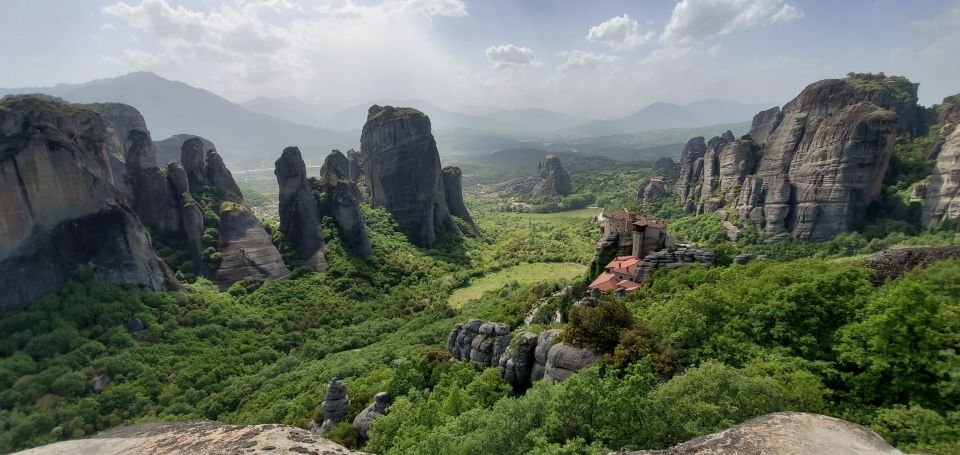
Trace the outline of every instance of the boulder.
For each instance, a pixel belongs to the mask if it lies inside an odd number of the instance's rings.
[[[319,430],[320,434],[328,432],[337,425],[342,422],[346,414],[349,403],[348,391],[346,382],[334,377],[329,383],[327,388],[325,400],[321,404],[324,416],[324,421]]]
[[[98,279],[116,283],[140,285],[153,290],[179,289],[179,285],[168,268],[154,253],[149,232],[127,204],[124,195],[113,185],[112,170],[104,148],[107,140],[105,123],[96,112],[46,97],[34,96],[12,96],[0,101],[0,208],[0,289],[0,308],[24,306],[84,270],[90,270]]]
[[[443,169],[443,178],[446,202],[451,214],[465,221],[472,227],[474,231],[479,231],[467,209],[463,198],[462,189],[462,173],[459,167],[450,166]]]
[[[363,169],[372,205],[384,207],[391,213],[399,228],[412,243],[420,247],[432,247],[441,233],[445,232],[457,236],[463,235],[452,219],[446,203],[439,155],[428,117],[416,109],[373,105],[368,112],[368,117],[361,134],[361,148]]]
[[[522,332],[516,336],[499,360],[500,377],[512,384],[516,390],[521,390],[531,386],[531,375],[536,361],[535,354],[538,338],[538,334],[531,332]]]
[[[577,348],[569,346],[563,343],[557,343],[550,348],[547,358],[545,369],[545,376],[556,382],[561,381],[580,370],[589,367],[601,359],[603,354],[587,348]]]
[[[318,204],[308,184],[305,164],[297,147],[289,147],[284,149],[281,156],[275,163],[275,173],[279,187],[279,208],[280,230],[308,267],[319,272],[326,270],[327,264],[324,252],[324,241]]]
[[[352,425],[359,435],[363,442],[369,438],[369,429],[372,421],[379,416],[385,414],[392,400],[391,396],[385,392],[379,392],[374,397],[374,402],[363,410],[354,419]]]
[[[473,319],[461,324],[457,324],[448,336],[447,343],[447,349],[453,358],[459,360],[470,360],[484,367],[498,366],[501,357],[509,345],[512,337],[509,326],[501,323],[485,323],[478,319]]]
[[[549,329],[541,333],[538,337],[534,354],[534,358],[535,362],[531,371],[531,383],[545,378],[546,367],[548,360],[549,353],[561,331],[560,329]]]
[[[103,391],[111,384],[112,380],[111,376],[106,373],[100,373],[93,378],[90,383],[92,389],[95,393],[99,393]]]
[[[369,258],[373,253],[360,207],[363,196],[357,184],[350,177],[350,162],[339,150],[333,150],[326,158],[320,172],[320,180],[314,183],[325,196],[325,200],[321,202],[324,214],[331,216],[337,224],[345,243],[362,257]]]
[[[903,248],[887,250],[871,255],[864,260],[864,264],[876,272],[875,277],[878,284],[890,279],[897,278],[917,267],[926,267],[943,260],[960,258],[960,247],[933,247]]]
[[[884,454],[895,455],[903,454],[889,445],[878,435],[865,427],[839,419],[821,415],[792,412],[779,412],[761,416],[720,432],[696,438],[664,450],[634,451],[622,450],[615,453],[621,455],[677,455],[686,454],[719,455],[761,454],[808,455]]]

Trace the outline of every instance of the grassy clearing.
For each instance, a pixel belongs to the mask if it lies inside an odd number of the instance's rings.
[[[564,279],[570,280],[586,272],[587,266],[580,264],[567,262],[555,263],[540,262],[523,264],[509,268],[474,279],[469,286],[455,290],[448,299],[448,303],[453,309],[458,309],[468,302],[478,298],[488,291],[499,289],[509,282],[516,281],[522,285],[551,280]]]
[[[570,219],[578,221],[595,218],[601,210],[598,208],[586,208],[582,209],[549,213],[516,213],[515,216],[522,218],[538,220],[563,220]]]

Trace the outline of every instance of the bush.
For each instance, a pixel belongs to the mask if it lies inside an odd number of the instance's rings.
[[[603,297],[596,307],[574,306],[569,313],[569,323],[561,335],[561,340],[573,346],[590,348],[603,352],[613,352],[615,347],[620,343],[621,333],[633,324],[633,315],[623,302],[608,295]]]

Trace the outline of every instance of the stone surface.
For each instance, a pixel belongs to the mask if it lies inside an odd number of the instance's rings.
[[[206,180],[205,150],[203,141],[197,137],[190,137],[183,141],[180,150],[180,161],[186,171],[189,181],[194,182],[202,182]]]
[[[791,455],[902,454],[892,447],[874,432],[862,426],[836,418],[821,415],[791,412],[780,412],[765,415],[717,433],[696,438],[665,450],[641,451],[621,451],[616,453],[622,455],[679,455],[683,454],[726,455],[776,454]]]
[[[686,213],[708,213],[728,204],[743,222],[753,223],[769,234],[784,230],[801,240],[825,240],[854,228],[863,217],[869,204],[878,198],[897,134],[912,132],[917,126],[916,87],[893,77],[868,83],[854,79],[830,79],[811,84],[781,110],[773,109],[759,113],[755,118],[749,135],[735,142],[731,136],[716,138],[703,148],[701,138],[693,138],[685,149],[681,161],[682,171],[676,187]]]
[[[887,280],[899,277],[916,267],[925,267],[943,260],[960,258],[960,247],[929,247],[925,248],[906,248],[887,250],[872,255],[863,260],[866,266],[875,270],[877,281],[881,283]]]
[[[279,454],[296,453],[320,455],[363,455],[362,452],[351,451],[328,440],[317,437],[309,431],[294,427],[274,424],[245,426],[229,425],[211,421],[171,423],[148,423],[118,428],[98,435],[92,438],[60,442],[20,452],[19,455],[80,455],[125,454],[182,455],[184,454],[213,455],[249,453],[274,453]]]
[[[340,232],[346,244],[362,257],[370,257],[373,253],[360,207],[363,196],[357,184],[351,177],[351,162],[339,150],[334,150],[326,158],[320,172],[320,179],[314,182],[317,190],[325,195],[324,200],[320,201],[323,214],[331,216],[337,224]]]
[[[308,184],[305,165],[298,147],[289,147],[284,149],[281,156],[275,163],[275,173],[279,187],[279,208],[280,230],[300,256],[307,266],[316,271],[326,271],[327,265],[324,250],[324,241],[318,204]]]
[[[446,202],[451,214],[465,221],[472,227],[474,231],[479,231],[474,221],[468,211],[463,198],[462,187],[462,173],[459,167],[450,166],[442,169]]]
[[[154,141],[154,145],[156,150],[156,160],[158,164],[162,166],[174,161],[180,162],[182,155],[182,148],[185,142],[195,138],[199,140],[201,144],[192,144],[191,147],[195,147],[200,158],[201,165],[205,150],[216,149],[214,143],[207,139],[198,136],[186,134],[178,134],[168,138]]]
[[[537,171],[534,175],[515,178],[508,181],[492,185],[489,191],[510,193],[537,197],[561,197],[570,194],[571,188],[570,178],[567,172],[562,168],[562,164],[559,158],[551,156],[545,156],[538,165]]]
[[[557,382],[564,380],[581,369],[591,366],[602,358],[602,353],[597,352],[586,348],[577,348],[569,346],[563,343],[558,343],[550,347],[545,367],[545,376]]]
[[[141,128],[135,128],[129,132],[125,179],[129,202],[143,223],[155,232],[169,232],[178,231],[181,227],[181,197],[175,187],[168,179],[168,175],[156,165],[155,150],[148,130]]]
[[[112,380],[111,376],[106,373],[100,373],[93,378],[90,382],[91,388],[95,393],[99,393],[103,391],[111,384]]]
[[[675,251],[663,250],[657,251],[646,256],[643,259],[637,266],[637,276],[639,282],[645,282],[655,269],[670,269],[700,265],[709,266],[714,263],[716,255],[712,250],[681,247]]]
[[[439,235],[444,232],[458,236],[463,235],[452,219],[446,203],[439,155],[433,135],[429,118],[420,111],[414,109],[373,105],[368,112],[368,117],[361,134],[361,159],[372,205],[384,207],[391,213],[399,228],[413,244],[422,247],[430,247],[435,244]]]
[[[545,376],[549,353],[561,331],[560,329],[550,329],[542,332],[538,337],[536,347],[534,353],[534,358],[535,362],[531,371],[531,382],[542,380]]]
[[[222,253],[222,259],[213,280],[221,290],[225,290],[236,282],[248,277],[264,278],[270,280],[284,279],[289,275],[289,271],[284,263],[281,255],[274,245],[270,236],[252,213],[244,204],[221,204],[219,228],[218,250]]]
[[[348,391],[346,382],[335,377],[331,379],[328,385],[325,399],[321,405],[323,409],[324,421],[319,430],[320,434],[326,433],[343,421],[346,414],[349,403]]]
[[[94,104],[81,105],[98,113],[106,126],[106,151],[111,162],[116,163],[113,174],[114,184],[123,191],[126,168],[124,164],[129,148],[128,141],[130,131],[136,128],[146,129],[147,127],[143,117],[137,109],[129,105],[118,103],[94,103]]]
[[[500,358],[507,349],[512,338],[509,326],[501,323],[485,323],[478,319],[473,319],[461,324],[457,324],[448,336],[447,343],[447,349],[453,358],[459,360],[470,360],[484,367],[499,366]]]
[[[100,279],[110,282],[141,285],[156,290],[180,288],[169,269],[154,254],[149,233],[126,203],[123,195],[113,184],[112,172],[106,152],[106,127],[98,114],[90,110],[42,97],[24,96],[4,98],[0,112],[0,208],[0,289],[0,308],[23,306],[84,270],[89,270]]]
[[[956,128],[960,121],[960,94],[945,99],[938,110],[940,129],[940,139],[934,152],[937,160],[931,177],[925,189],[922,216],[923,226],[931,229],[936,228],[942,221],[955,221],[960,220],[960,128]]]
[[[374,402],[368,406],[359,414],[354,419],[352,425],[360,436],[361,440],[366,441],[369,437],[369,431],[371,422],[379,416],[385,414],[392,400],[391,396],[385,392],[379,392],[374,397]]]
[[[538,334],[531,332],[522,332],[515,337],[499,360],[500,377],[512,384],[515,389],[521,390],[532,385],[531,377],[534,366],[536,362],[535,354],[538,338]]]

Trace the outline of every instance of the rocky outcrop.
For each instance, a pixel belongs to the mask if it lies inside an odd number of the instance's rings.
[[[531,377],[534,365],[536,363],[535,352],[537,346],[538,334],[531,332],[522,332],[515,337],[499,360],[500,376],[512,384],[516,390],[521,390],[527,388],[532,384]]]
[[[928,184],[926,185],[922,213],[922,223],[924,227],[931,229],[935,228],[944,221],[950,221],[957,222],[960,218],[960,130],[957,126],[960,122],[960,94],[945,99],[938,109],[940,132],[940,137],[931,153],[938,159]]]
[[[728,205],[744,222],[754,223],[768,234],[784,230],[801,240],[825,240],[854,228],[864,215],[869,204],[878,198],[897,134],[913,132],[917,124],[916,86],[900,78],[856,75],[846,79],[825,80],[810,85],[796,98],[785,105],[782,111],[772,109],[756,115],[750,134],[735,141],[731,135],[715,138],[702,148],[702,138],[694,138],[684,150],[676,192],[682,198],[685,213],[709,212]]]
[[[125,161],[129,148],[128,140],[130,131],[136,128],[147,129],[146,124],[140,112],[132,106],[119,103],[95,103],[80,105],[98,113],[106,126],[106,150],[113,172],[114,185],[123,191],[127,190],[124,185],[124,178],[126,171]]]
[[[548,354],[545,369],[545,375],[556,382],[564,380],[581,369],[587,368],[603,358],[603,354],[587,348],[577,348],[569,346],[563,343],[557,343],[550,348]]]
[[[354,429],[360,437],[361,441],[366,441],[369,437],[369,431],[372,421],[381,415],[386,414],[387,408],[390,404],[392,400],[391,396],[385,392],[379,392],[374,397],[374,402],[363,410],[354,419],[352,425]]]
[[[875,277],[878,283],[882,283],[887,280],[897,278],[917,267],[926,267],[940,261],[960,258],[960,247],[927,247],[925,248],[904,248],[888,250],[871,255],[864,260],[864,265],[876,271]]]
[[[361,162],[361,154],[353,149],[348,150],[346,155],[349,161],[349,175],[350,179],[353,183],[357,183],[363,176],[363,170]]]
[[[193,145],[198,151],[201,163],[204,155],[204,151],[217,148],[210,140],[198,136],[186,134],[178,134],[168,138],[154,142],[157,163],[162,166],[173,161],[181,162],[182,148],[186,141],[194,139],[201,141],[197,144]]]
[[[672,455],[691,454],[714,455],[765,454],[806,455],[886,454],[895,455],[903,454],[889,445],[878,435],[865,427],[839,419],[821,415],[792,412],[779,412],[762,416],[720,432],[696,438],[665,450],[635,451],[622,450],[615,453],[621,455]]]
[[[308,183],[305,164],[297,146],[284,149],[281,156],[275,163],[275,173],[279,187],[279,208],[280,230],[300,256],[307,266],[316,271],[325,271],[327,266],[324,250],[324,241],[318,204]]]
[[[479,230],[467,209],[463,198],[462,189],[462,173],[459,167],[450,166],[443,169],[443,178],[446,202],[451,214],[467,222],[475,232]]]
[[[669,194],[665,181],[660,177],[652,177],[649,182],[638,194],[638,198],[646,204],[648,204],[659,198],[663,197]]]
[[[361,158],[365,179],[373,206],[381,206],[391,213],[399,228],[413,244],[422,247],[431,247],[436,243],[438,236],[445,232],[457,236],[462,235],[452,218],[446,203],[439,156],[429,118],[420,111],[414,109],[374,105],[369,109],[368,117],[361,134]]]
[[[544,378],[546,374],[546,369],[550,351],[557,342],[557,339],[561,332],[559,329],[550,329],[542,332],[537,339],[537,344],[534,353],[534,358],[535,362],[531,371],[531,381],[538,381]]]
[[[124,182],[129,201],[143,223],[155,232],[170,232],[179,230],[181,226],[180,196],[161,168],[157,166],[155,150],[149,131],[144,128],[136,127],[128,132]]]
[[[671,157],[662,157],[652,162],[652,171],[654,176],[662,177],[663,179],[672,181],[676,179],[679,173],[679,168]]]
[[[483,367],[499,366],[500,359],[509,345],[512,338],[509,326],[501,323],[485,323],[478,319],[473,319],[461,324],[457,324],[453,330],[448,336],[447,349],[454,359],[472,361]]]
[[[111,169],[106,152],[107,133],[105,124],[98,114],[88,109],[42,97],[18,96],[0,100],[0,208],[0,289],[0,308],[23,306],[86,269],[104,281],[141,285],[153,290],[176,289],[180,286],[165,265],[154,254],[149,233],[127,204],[122,194],[113,184]]]
[[[203,183],[206,179],[205,150],[213,150],[209,148],[205,148],[203,141],[197,137],[190,137],[182,142],[180,149],[180,161],[186,171],[189,181],[193,183]]]
[[[490,190],[496,192],[503,192],[540,198],[547,197],[561,197],[571,194],[571,184],[569,174],[563,169],[560,158],[549,156],[545,156],[538,165],[537,173],[531,176],[520,177],[491,186]]]
[[[710,266],[714,263],[716,256],[712,250],[706,249],[687,248],[683,247],[672,252],[668,250],[660,250],[645,256],[641,262],[637,265],[637,277],[639,282],[646,282],[655,269],[672,269],[700,265]]]
[[[324,200],[320,201],[322,214],[330,216],[337,224],[345,244],[362,257],[367,258],[373,255],[373,251],[360,208],[360,204],[363,199],[362,193],[357,184],[351,178],[350,172],[351,166],[350,160],[337,150],[333,150],[326,158],[320,172],[320,179],[313,182],[316,192],[323,194]]]
[[[361,455],[365,453],[349,450],[328,440],[318,437],[306,430],[290,426],[273,424],[244,426],[240,425],[228,425],[212,421],[170,423],[148,423],[118,428],[97,435],[93,438],[66,441],[18,452],[22,455],[75,455],[98,454],[136,454],[175,455],[186,454],[209,455],[248,453],[273,453],[284,454],[291,453],[316,454]]]
[[[222,259],[213,280],[221,290],[227,289],[234,283],[248,277],[262,278],[270,280],[277,280],[287,278],[289,272],[271,238],[250,210],[245,204],[222,203],[219,215],[219,230],[218,249],[222,254]]]
[[[535,197],[554,196],[565,196],[570,194],[571,190],[571,183],[569,175],[562,167],[561,161],[558,157],[550,156],[546,156],[538,166],[537,176],[539,180],[534,186],[530,194]]]
[[[328,432],[344,420],[349,403],[348,391],[346,382],[333,377],[329,383],[327,388],[325,400],[321,404],[325,420],[319,428],[319,433],[322,434]]]

